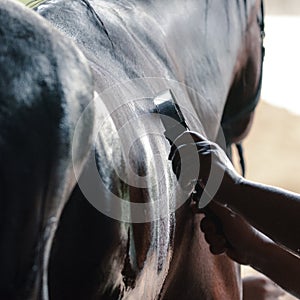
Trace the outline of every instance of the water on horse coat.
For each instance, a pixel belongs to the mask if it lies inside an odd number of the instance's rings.
[[[17,202],[24,189],[35,194],[34,203],[26,202],[23,213],[37,223],[30,225],[26,219],[23,223],[15,222],[15,233],[24,224],[29,227],[26,232],[31,262],[15,250],[17,245],[11,244],[2,257],[10,261],[13,255],[28,267],[21,272],[7,265],[7,272],[12,275],[11,280],[3,281],[0,295],[10,295],[11,299],[17,299],[25,291],[9,291],[5,288],[19,283],[12,278],[17,274],[21,279],[20,290],[27,288],[29,299],[240,299],[240,280],[237,266],[225,256],[217,257],[211,255],[199,228],[200,216],[193,213],[180,188],[167,158],[171,146],[163,135],[164,129],[152,99],[163,90],[172,89],[191,130],[198,131],[212,140],[217,139],[224,108],[230,93],[229,110],[246,105],[256,93],[260,70],[260,29],[256,20],[259,8],[258,1],[143,1],[57,0],[45,1],[36,10],[48,23],[24,8],[6,0],[0,6],[0,16],[6,14],[7,23],[0,22],[0,32],[15,19],[33,30],[27,40],[29,49],[24,48],[24,36],[15,36],[14,41],[23,57],[24,65],[13,65],[13,81],[24,69],[24,93],[32,87],[30,112],[34,126],[18,117],[9,120],[8,125],[22,128],[31,137],[35,136],[25,152],[16,141],[14,133],[10,133],[1,145],[0,152],[9,147],[18,152],[18,159],[32,164],[23,168],[29,170],[28,180],[14,176],[17,168],[9,168],[15,179],[9,186],[19,185],[14,194],[6,194],[4,205],[11,199]],[[18,102],[23,93],[13,85],[6,90],[2,84],[0,93],[14,92],[10,106]],[[1,57],[7,57],[5,45],[11,46],[10,54],[14,49],[5,39],[0,45],[0,69],[4,67]],[[248,119],[235,125],[237,138],[242,134],[248,123]],[[6,95],[1,94],[0,112],[4,108]],[[12,152],[7,151],[7,167],[13,160]],[[45,102],[43,109],[34,108],[40,101]],[[26,103],[21,99],[20,109],[26,108]],[[31,58],[31,47],[35,52],[35,60]],[[33,171],[36,175],[39,181],[32,180]],[[73,174],[72,157],[76,159]],[[5,222],[3,230],[12,224]],[[1,236],[1,246],[7,239]],[[42,148],[34,155],[37,145]],[[12,25],[11,32],[19,32]],[[241,89],[241,81],[248,89]],[[56,97],[51,101],[52,90]],[[7,118],[1,117],[1,122],[6,122]],[[29,271],[33,264],[36,271]],[[31,284],[24,283],[29,277]],[[40,193],[37,187],[44,187]]]

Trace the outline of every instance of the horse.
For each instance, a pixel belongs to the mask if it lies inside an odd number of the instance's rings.
[[[194,1],[159,1],[51,0],[43,2],[33,12],[9,0],[0,2],[0,49],[1,195],[1,248],[0,299],[178,299],[241,299],[239,267],[225,256],[216,257],[211,254],[199,227],[202,216],[191,211],[190,196],[181,191],[168,159],[170,146],[163,134],[165,130],[152,100],[164,90],[171,89],[191,130],[198,131],[211,140],[219,138],[223,123],[227,144],[238,141],[243,138],[251,123],[254,109],[249,109],[228,125],[224,120],[233,118],[251,104],[259,91],[261,72],[261,27],[257,19],[262,20],[260,0]]]
[[[0,109],[1,139],[0,143],[1,185],[0,191],[1,207],[1,241],[0,252],[1,268],[0,299],[47,299],[37,292],[47,271],[44,262],[50,254],[51,244],[48,243],[56,225],[54,217],[63,206],[63,201],[70,193],[75,183],[75,179],[72,175],[73,166],[70,156],[69,148],[72,141],[73,124],[77,122],[83,106],[87,105],[93,97],[92,75],[84,56],[62,36],[50,28],[42,18],[23,8],[20,4],[9,1],[0,1],[0,74]],[[83,157],[89,143],[88,137],[93,125],[90,121],[83,130],[87,138],[77,151]],[[69,65],[72,69],[66,73],[65,64]],[[77,87],[71,87],[77,82]],[[82,164],[80,157],[78,163]],[[68,110],[73,105],[72,111]],[[93,115],[91,110],[91,120]]]

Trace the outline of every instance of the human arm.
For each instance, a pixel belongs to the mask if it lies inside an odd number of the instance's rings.
[[[246,264],[263,273],[283,288],[296,296],[300,298],[300,259],[283,248],[282,248],[264,236],[248,224],[244,219],[227,208],[215,202],[209,204],[210,214],[201,221],[201,228],[205,235],[205,240],[209,243],[211,252],[214,254],[226,253],[232,259],[241,264]],[[215,218],[212,218],[212,213]]]
[[[220,189],[219,196],[222,202],[227,204],[230,208],[242,215],[249,223],[275,241],[297,253],[299,253],[300,245],[300,199],[299,195],[278,188],[265,185],[243,179],[237,185],[230,187],[223,187]],[[228,195],[225,202],[222,201],[222,193]]]
[[[217,145],[204,139],[202,136],[194,132],[186,132],[175,141],[176,147],[174,146],[171,151],[170,158],[172,159],[173,169],[178,177],[181,164],[191,165],[195,162],[189,161],[192,155],[186,155],[180,158],[179,148],[182,154],[197,150],[200,162],[200,170],[198,178],[189,178],[190,181],[201,180],[201,183],[206,183],[209,175],[212,163],[222,176],[223,179],[218,187],[214,198],[219,202],[228,205],[231,209],[240,214],[250,223],[262,232],[277,242],[297,253],[300,248],[300,195],[281,189],[249,181],[240,176],[234,169],[231,163],[221,148]]]

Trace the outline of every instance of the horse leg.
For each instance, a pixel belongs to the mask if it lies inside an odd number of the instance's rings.
[[[82,55],[75,47],[42,19],[22,5],[8,0],[2,0],[0,4],[0,161],[1,168],[0,199],[0,299],[47,299],[47,268],[49,253],[53,236],[60,213],[75,183],[71,152],[73,134],[76,123],[84,108],[93,99],[93,90],[91,73]],[[79,169],[84,160],[84,154],[89,145],[89,141],[93,126],[93,113],[91,110],[86,128],[81,128],[81,146],[77,148],[75,163]],[[76,107],[69,108],[74,103],[81,103]]]

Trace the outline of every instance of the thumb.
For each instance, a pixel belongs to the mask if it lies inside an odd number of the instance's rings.
[[[213,199],[205,209],[206,211],[207,209],[208,213],[212,214],[219,218],[222,223],[226,223],[230,221],[237,216],[232,210],[225,206],[219,203],[214,200]]]

